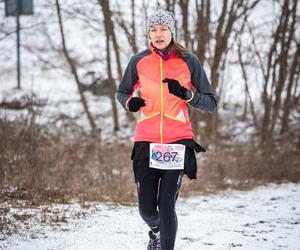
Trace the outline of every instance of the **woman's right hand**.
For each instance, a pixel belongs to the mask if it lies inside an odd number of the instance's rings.
[[[145,106],[145,100],[139,97],[132,97],[128,102],[128,110],[131,112],[137,112],[141,107]]]

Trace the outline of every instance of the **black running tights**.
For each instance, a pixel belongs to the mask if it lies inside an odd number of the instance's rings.
[[[177,218],[175,210],[175,205],[178,195],[179,189],[181,185],[182,175],[182,171],[178,170],[162,170],[157,174],[157,178],[145,179],[141,181],[137,182],[138,190],[139,210],[140,214],[143,219],[153,231],[159,227],[162,249],[163,250],[173,250],[174,248],[177,229]]]

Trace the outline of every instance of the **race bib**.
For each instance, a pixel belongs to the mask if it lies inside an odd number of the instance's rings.
[[[176,144],[168,144],[150,143],[150,160],[149,167],[157,169],[166,170],[180,170],[184,169],[185,146],[186,145]]]

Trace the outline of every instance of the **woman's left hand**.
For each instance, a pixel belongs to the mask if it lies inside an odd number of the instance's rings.
[[[188,90],[180,84],[177,80],[173,79],[166,78],[161,81],[164,83],[168,83],[168,88],[170,93],[184,100],[188,100],[188,93],[187,95]]]

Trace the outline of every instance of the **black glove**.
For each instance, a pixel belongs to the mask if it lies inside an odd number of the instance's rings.
[[[184,87],[180,85],[180,84],[177,80],[173,79],[166,78],[161,82],[168,83],[168,88],[170,93],[184,100],[188,100],[189,99],[187,95],[188,90]]]
[[[143,106],[145,106],[145,100],[139,97],[133,97],[129,100],[128,104],[128,108],[130,112],[136,112]]]

